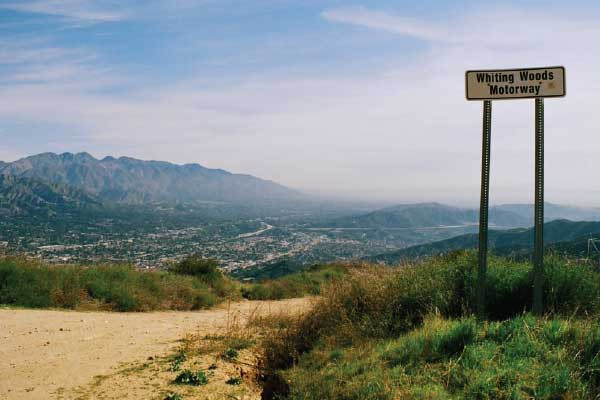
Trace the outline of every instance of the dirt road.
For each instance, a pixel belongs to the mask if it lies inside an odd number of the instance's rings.
[[[0,309],[0,399],[16,399],[23,400],[72,398],[68,395],[75,388],[88,384],[97,376],[110,374],[125,363],[137,363],[171,353],[185,334],[194,333],[205,335],[222,333],[233,318],[242,320],[252,313],[269,314],[285,311],[306,309],[308,302],[305,298],[281,301],[232,303],[229,307],[225,304],[215,309],[193,312],[173,312],[127,313]]]

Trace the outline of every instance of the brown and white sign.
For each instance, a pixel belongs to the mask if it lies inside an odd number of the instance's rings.
[[[545,97],[558,97],[565,96],[566,92],[565,79],[565,68],[561,66],[557,67],[528,68],[520,69],[494,70],[472,70],[466,72],[466,96],[467,100],[488,100]]]

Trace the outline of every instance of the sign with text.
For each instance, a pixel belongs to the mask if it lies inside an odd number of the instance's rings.
[[[560,66],[558,67],[526,68],[522,69],[492,70],[474,70],[466,72],[466,96],[467,100],[487,100],[548,97],[558,97],[565,96],[566,92],[565,79],[565,68]]]

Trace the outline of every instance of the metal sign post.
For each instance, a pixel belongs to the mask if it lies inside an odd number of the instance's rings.
[[[485,290],[486,282],[488,230],[489,189],[490,163],[491,127],[491,101],[486,99],[483,103],[482,156],[481,188],[480,205],[478,259],[478,278],[477,301],[477,313],[478,317],[483,318],[485,313]]]
[[[533,312],[538,315],[543,313],[543,285],[544,275],[543,258],[544,254],[543,239],[544,213],[544,98],[535,98],[535,191],[534,220],[534,252],[533,261],[534,267],[533,298]]]
[[[479,244],[476,312],[479,318],[485,317],[485,309],[488,232],[490,153],[491,129],[491,100],[527,98],[535,98],[535,166],[534,249],[533,262],[534,266],[533,293],[533,313],[543,314],[544,253],[543,236],[544,212],[544,97],[561,97],[566,95],[565,71],[564,67],[543,67],[539,68],[492,70],[467,71],[465,75],[466,93],[467,100],[483,100],[483,133],[481,187],[479,233]]]

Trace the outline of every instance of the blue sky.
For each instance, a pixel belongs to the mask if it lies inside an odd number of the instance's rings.
[[[597,44],[600,37],[600,7],[591,1],[380,1],[358,2],[337,1],[85,0],[0,0],[0,159],[8,161],[43,151],[87,151],[96,156],[121,155],[178,162],[197,162],[205,166],[249,173],[307,191],[393,201],[439,200],[463,204],[478,202],[481,103],[464,100],[464,69],[564,65],[567,69],[567,98],[547,100],[547,196],[550,201],[600,205],[600,189],[595,185],[599,145],[594,118],[599,85]],[[532,200],[533,101],[495,102],[494,106],[492,192],[494,203]]]

